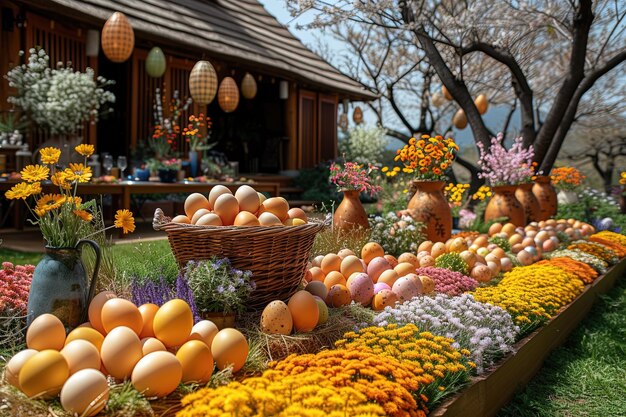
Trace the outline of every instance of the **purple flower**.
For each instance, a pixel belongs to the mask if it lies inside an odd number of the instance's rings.
[[[224,291],[224,287],[221,285],[217,287],[216,291],[220,294],[222,294]]]

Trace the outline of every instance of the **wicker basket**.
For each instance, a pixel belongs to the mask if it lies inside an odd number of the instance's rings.
[[[153,225],[155,230],[161,230],[167,233],[171,249],[181,269],[191,260],[203,260],[215,256],[228,258],[235,268],[251,271],[257,287],[249,303],[249,309],[262,309],[273,300],[286,300],[297,291],[304,277],[307,263],[316,234],[326,226],[322,223],[309,223],[301,226],[285,227],[272,227],[254,226],[250,227],[200,226],[186,224],[172,223],[170,218],[164,216],[162,210],[156,209]]]

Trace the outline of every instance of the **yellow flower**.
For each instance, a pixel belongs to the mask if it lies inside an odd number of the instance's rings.
[[[29,184],[25,182],[15,184],[10,190],[6,191],[5,195],[7,199],[22,199],[24,200],[30,196],[41,193],[41,187],[40,183],[35,183]]]
[[[21,175],[22,179],[28,182],[36,182],[46,180],[50,171],[48,167],[41,165],[35,164],[37,165],[28,165],[21,171]]]
[[[51,175],[51,180],[54,185],[66,190],[68,190],[71,188],[71,184],[67,181],[65,172],[61,171],[58,171]]]
[[[44,194],[37,202],[35,211],[41,216],[40,212],[46,213],[46,212],[57,209],[63,204],[65,200],[64,196],[57,194]]]
[[[86,144],[81,144],[75,147],[76,152],[85,157],[89,157],[93,154],[95,150],[94,145]]]
[[[93,218],[92,214],[84,210],[73,210],[73,213],[80,218],[86,222],[91,222]],[[133,227],[134,229],[134,224]]]
[[[76,181],[79,183],[85,183],[90,181],[92,174],[91,167],[86,167],[81,163],[70,163],[68,168],[64,169],[65,176],[67,181],[71,182]]]
[[[43,148],[39,151],[40,155],[41,162],[45,164],[56,164],[58,161],[61,153],[60,149],[52,147]]]
[[[390,170],[389,169],[387,166],[384,166],[381,170],[381,172],[385,173]]]
[[[122,228],[124,234],[130,233],[134,232],[135,228],[134,218],[133,217],[132,212],[126,209],[122,210],[118,210],[115,216],[115,220],[114,225],[117,228]]]

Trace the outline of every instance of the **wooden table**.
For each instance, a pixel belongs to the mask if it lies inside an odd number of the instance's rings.
[[[280,183],[270,182],[244,183],[243,182],[223,183],[178,182],[173,183],[125,181],[117,183],[86,183],[77,185],[77,195],[113,195],[116,209],[126,209],[131,210],[132,200],[132,195],[141,194],[167,194],[200,192],[207,195],[215,185],[224,185],[233,192],[242,185],[249,185],[259,192],[266,192],[271,196],[280,196]],[[14,216],[15,224],[18,229],[23,229],[25,208],[20,203],[14,207]],[[0,190],[2,194],[19,182],[15,181],[2,181],[0,185]],[[41,185],[44,193],[57,193],[59,188],[50,183]]]

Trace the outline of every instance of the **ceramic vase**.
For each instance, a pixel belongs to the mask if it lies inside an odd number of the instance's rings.
[[[536,176],[535,183],[532,188],[533,193],[537,199],[540,209],[540,214],[539,221],[548,219],[555,215],[557,210],[557,195],[552,184],[549,176]]]
[[[436,242],[445,242],[450,238],[452,229],[452,214],[448,202],[443,193],[445,185],[445,181],[415,181],[413,184],[416,191],[409,202],[407,207],[410,215],[417,221],[425,224],[425,232],[427,239]]]
[[[344,232],[353,232],[359,230],[369,230],[369,224],[368,217],[359,198],[359,192],[354,190],[343,190],[343,199],[335,211],[333,218],[333,226],[335,231]]]
[[[519,184],[515,192],[515,196],[524,208],[526,219],[526,223],[538,221],[541,215],[541,209],[538,201],[532,191],[533,183],[529,183],[527,184]]]
[[[517,185],[506,185],[504,186],[496,186],[492,187],[493,195],[485,210],[485,220],[486,222],[500,218],[508,218],[506,221],[522,227],[526,225],[526,214],[522,205],[515,195]]]

